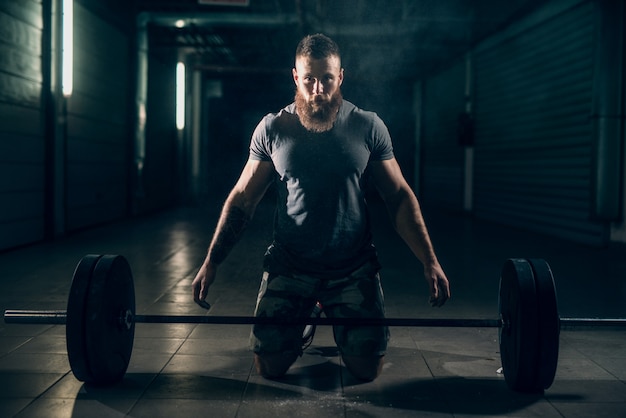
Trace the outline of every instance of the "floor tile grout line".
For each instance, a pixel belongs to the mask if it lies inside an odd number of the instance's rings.
[[[24,412],[36,402],[44,397],[45,394],[47,393],[55,386],[65,378],[71,374],[72,374],[72,370],[66,372],[53,383],[50,385],[43,391],[38,395],[32,398],[31,401],[15,414],[15,416],[17,416]]]
[[[149,388],[156,380],[160,373],[155,373],[151,374],[153,375],[151,379],[140,394],[131,406],[128,411],[125,415],[125,417],[130,417],[134,408],[135,408],[144,397],[147,392]]]
[[[235,412],[234,418],[238,417],[242,406],[251,383],[250,382],[252,375],[254,371],[254,362],[251,362],[246,381],[246,383],[243,390]]]

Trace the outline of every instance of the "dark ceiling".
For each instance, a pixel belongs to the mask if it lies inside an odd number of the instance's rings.
[[[150,47],[159,50],[173,49],[186,61],[207,72],[258,74],[290,71],[296,44],[304,34],[322,32],[336,40],[342,52],[343,65],[350,77],[364,80],[385,79],[417,80],[445,65],[449,61],[457,58],[480,40],[520,18],[548,0],[305,0],[221,0],[232,3],[248,3],[241,6],[230,6],[201,4],[205,0],[136,0],[137,13],[148,22]]]

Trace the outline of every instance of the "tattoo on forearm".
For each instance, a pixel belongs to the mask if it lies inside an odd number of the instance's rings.
[[[209,250],[209,259],[215,264],[219,264],[223,262],[239,238],[249,222],[250,218],[242,209],[233,206],[222,216],[215,234],[213,241]]]

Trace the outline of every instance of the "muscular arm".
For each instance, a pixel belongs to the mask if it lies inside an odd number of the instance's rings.
[[[207,261],[217,266],[224,260],[232,248],[239,239],[243,231],[252,217],[257,206],[272,181],[274,172],[273,165],[269,162],[249,160],[245,166],[238,181],[230,193],[223,207],[207,256]]]
[[[396,230],[423,265],[426,278],[430,288],[432,305],[439,306],[443,305],[450,295],[449,282],[438,261],[426,227],[418,200],[403,176],[400,168],[395,158],[390,160],[376,161],[370,163],[370,169],[374,183],[385,203]]]
[[[241,236],[245,228],[252,217],[257,206],[274,178],[274,168],[271,162],[248,160],[237,182],[231,191],[224,205],[206,257],[192,284],[194,301],[202,305],[207,296],[209,287],[214,281],[218,264],[223,262]]]

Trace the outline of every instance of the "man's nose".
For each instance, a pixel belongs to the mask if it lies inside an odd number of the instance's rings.
[[[313,93],[316,94],[322,94],[324,89],[323,88],[323,84],[318,80],[317,79],[314,83],[313,88]]]

